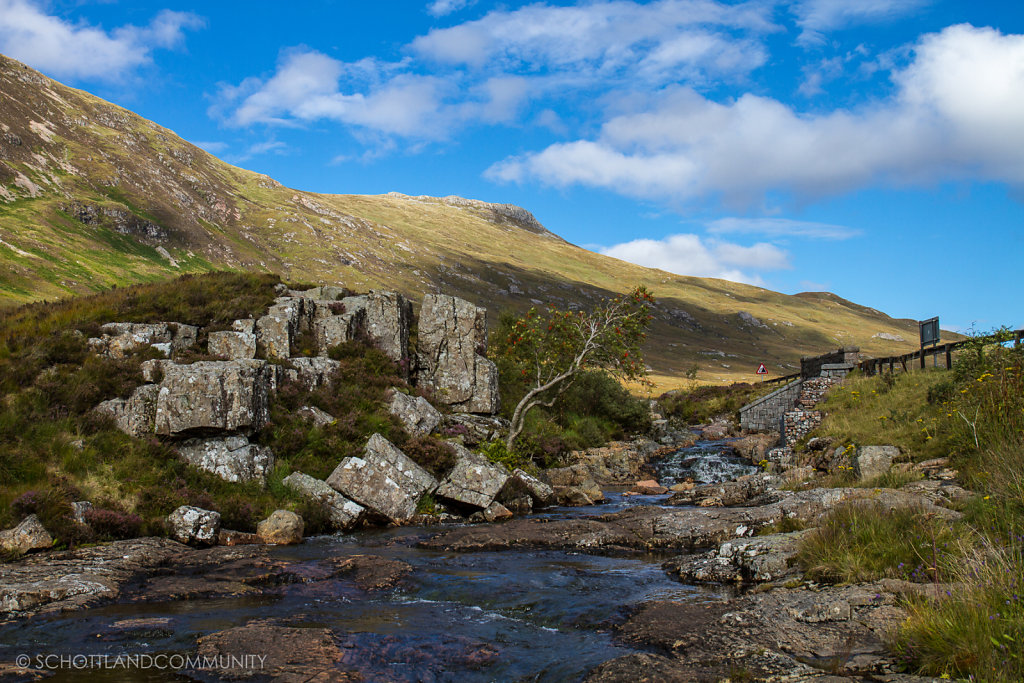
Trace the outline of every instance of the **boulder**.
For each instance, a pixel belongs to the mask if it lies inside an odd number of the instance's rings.
[[[258,481],[262,483],[273,467],[274,457],[271,448],[250,443],[245,436],[234,435],[230,436],[187,440],[178,446],[178,451],[181,457],[194,466],[215,474],[226,481],[233,482]]]
[[[864,446],[859,448],[857,454],[853,460],[853,467],[855,473],[861,481],[868,480],[888,473],[894,461],[899,455],[899,449],[894,446]]]
[[[211,545],[216,542],[221,522],[221,515],[217,512],[191,506],[181,506],[167,517],[169,535],[177,541],[191,545]]]
[[[533,507],[543,507],[551,505],[555,502],[556,498],[552,487],[521,469],[517,468],[513,472],[510,478],[510,482],[515,482],[528,492],[533,502]]]
[[[731,481],[685,487],[677,491],[668,502],[673,505],[725,506],[727,507],[763,505],[777,501],[780,496],[773,486],[777,478],[766,474],[755,474],[743,476]]]
[[[708,583],[758,583],[778,580],[797,571],[791,566],[796,555],[799,543],[806,531],[798,531],[793,533],[775,534],[730,540],[723,543],[717,548],[701,554],[682,555],[664,563],[662,568],[678,576],[686,584]]]
[[[249,433],[259,430],[269,418],[268,394],[272,381],[272,371],[263,360],[236,360],[232,361],[202,361],[187,365],[160,363],[163,375],[156,403],[155,425],[157,434],[168,436],[180,436],[227,431]]]
[[[554,487],[556,499],[560,505],[569,506],[588,506],[597,503],[586,491],[579,487],[571,486],[562,486],[560,487]]]
[[[300,472],[294,472],[283,479],[282,483],[287,487],[307,499],[316,502],[324,507],[334,528],[340,530],[346,530],[356,525],[363,515],[365,511],[363,507],[347,498],[336,491],[325,482]]]
[[[304,523],[301,516],[293,512],[284,510],[276,510],[266,519],[257,524],[257,534],[265,543],[270,544],[288,545],[301,543],[304,531]]]
[[[437,483],[431,474],[418,465],[392,444],[378,434],[374,434],[368,441],[362,458],[354,457],[345,458],[327,479],[327,484],[340,493],[397,523],[403,522],[414,514],[420,497],[436,488]]]
[[[257,319],[255,326],[257,346],[260,352],[267,358],[273,358],[286,359],[290,357],[292,337],[298,332],[302,309],[302,299],[287,297],[279,297],[274,305],[269,308],[267,314]]]
[[[490,462],[486,457],[468,450],[462,446],[455,444],[457,459],[456,464],[436,490],[436,495],[457,502],[480,508],[488,508],[507,482],[508,475],[504,467]]]
[[[11,529],[0,531],[0,550],[21,554],[37,549],[47,549],[53,545],[54,539],[44,527],[37,515],[31,514],[23,520],[15,527]]]
[[[513,513],[501,503],[493,501],[488,507],[471,515],[469,519],[472,522],[490,522],[504,521],[513,518]]]
[[[408,433],[416,435],[429,434],[437,428],[441,421],[442,417],[441,413],[424,398],[420,396],[413,397],[393,389],[389,408],[389,412],[399,418]]]
[[[604,500],[603,492],[593,477],[589,468],[581,463],[567,467],[545,470],[541,475],[553,489],[559,502],[564,505],[588,505]]]
[[[477,415],[466,413],[453,413],[442,416],[442,427],[438,430],[448,438],[457,440],[467,446],[473,447],[485,442],[496,440],[509,429],[509,420],[496,416]]]
[[[663,495],[668,493],[669,489],[659,484],[656,480],[651,479],[647,480],[637,481],[632,488],[630,492],[642,495]]]
[[[211,355],[220,356],[230,360],[239,359],[252,359],[256,357],[256,334],[236,331],[219,331],[208,334],[208,351]]]
[[[242,319],[233,321],[232,326],[233,331],[246,334],[256,334],[256,320],[251,318],[249,319]]]
[[[486,310],[456,297],[430,294],[424,297],[419,320],[417,353],[420,384],[432,389],[437,398],[461,412],[495,414],[499,406],[497,367],[483,356],[487,346]]]
[[[137,388],[128,399],[117,398],[105,401],[96,406],[96,411],[113,417],[116,427],[123,432],[131,436],[140,437],[153,434],[155,429],[156,409],[159,392],[159,386],[155,384],[146,384]]]
[[[304,406],[295,412],[297,416],[312,423],[315,427],[322,428],[334,423],[337,420],[332,416],[318,407],[312,406]]]

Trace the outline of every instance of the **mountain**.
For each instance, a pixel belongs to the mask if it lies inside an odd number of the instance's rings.
[[[438,290],[460,296],[496,312],[552,302],[561,307],[586,307],[601,298],[645,283],[659,300],[647,356],[660,386],[675,385],[690,367],[700,364],[700,378],[718,382],[753,378],[758,364],[764,362],[773,375],[790,374],[802,355],[815,355],[838,345],[858,345],[868,355],[886,355],[911,350],[918,333],[915,321],[896,319],[828,293],[804,293],[793,296],[723,280],[680,276],[627,263],[579,248],[551,233],[523,208],[456,197],[327,195],[287,188],[271,178],[227,164],[154,123],[82,91],[67,87],[15,61],[0,55],[0,305],[55,298],[219,268],[274,271],[291,282],[340,283],[356,290],[385,287],[415,297]]]

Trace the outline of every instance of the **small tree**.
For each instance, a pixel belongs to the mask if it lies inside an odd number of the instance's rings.
[[[640,349],[651,319],[650,308],[654,300],[646,288],[639,286],[628,294],[609,299],[589,313],[557,310],[552,304],[543,314],[532,308],[522,317],[511,322],[493,344],[494,355],[524,382],[526,390],[514,409],[506,445],[510,451],[524,426],[526,415],[537,406],[552,407],[557,399],[573,382],[581,371],[598,368],[624,380],[643,379],[647,373]]]

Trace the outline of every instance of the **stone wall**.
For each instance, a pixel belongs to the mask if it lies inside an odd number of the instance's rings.
[[[851,364],[855,365],[859,360],[859,347],[842,347],[833,352],[831,352],[818,356],[801,358],[801,378],[805,378],[817,377],[822,375],[822,365],[847,364]]]
[[[822,423],[823,416],[820,411],[812,410],[792,410],[786,412],[783,417],[783,440],[785,446],[791,448],[802,438]]]
[[[740,425],[742,429],[753,431],[779,431],[783,415],[794,408],[798,400],[804,380],[798,379],[767,395],[743,407],[740,411]]]

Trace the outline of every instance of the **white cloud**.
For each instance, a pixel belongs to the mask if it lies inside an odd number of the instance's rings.
[[[854,109],[805,115],[774,99],[747,94],[727,103],[714,102],[688,87],[666,87],[654,104],[643,110],[620,115],[606,121],[596,139],[554,144],[542,151],[500,161],[486,172],[489,178],[507,181],[535,180],[558,186],[577,184],[604,188],[630,196],[666,200],[676,204],[719,197],[729,205],[753,206],[771,192],[806,199],[874,185],[907,186],[973,177],[1024,185],[1024,64],[1024,35],[1003,35],[993,29],[959,25],[922,38],[914,48],[914,61],[892,76],[897,88],[891,99]]]
[[[460,10],[475,4],[475,0],[434,0],[427,8],[428,13],[436,17],[444,16]]]
[[[865,23],[877,23],[891,20],[914,11],[929,4],[932,0],[799,0],[792,5],[791,10],[797,17],[797,23],[804,29],[797,41],[802,44],[819,44],[825,41],[823,33]]]
[[[676,234],[661,240],[639,239],[605,248],[599,249],[600,253],[644,266],[663,270],[677,274],[704,277],[712,277],[753,284],[762,284],[762,279],[758,275],[749,273],[750,269],[763,271],[791,268],[788,254],[774,245],[761,243],[748,247],[717,240],[703,240],[695,234]]]
[[[731,233],[756,234],[771,237],[794,237],[810,239],[845,240],[862,234],[860,230],[839,225],[779,218],[748,218],[726,217],[707,223],[707,231],[713,234],[727,234]]]
[[[606,78],[624,69],[663,78],[668,70],[678,67],[721,76],[747,72],[762,65],[766,58],[763,49],[752,41],[735,39],[723,31],[740,30],[763,32],[777,30],[770,20],[771,6],[757,1],[733,5],[708,0],[666,0],[645,4],[619,0],[564,7],[536,4],[511,11],[493,11],[481,19],[442,29],[435,29],[413,41],[411,48],[418,54],[443,63],[481,67],[491,62],[507,69],[521,67],[592,73]]]
[[[28,0],[0,0],[0,52],[17,59],[52,75],[63,78],[94,78],[106,80],[121,80],[138,68],[151,62],[153,48],[175,48],[184,42],[184,30],[202,27],[203,20],[191,13],[162,10],[147,27],[126,25],[109,32],[84,24],[71,24],[58,17],[46,14],[39,5]]]

